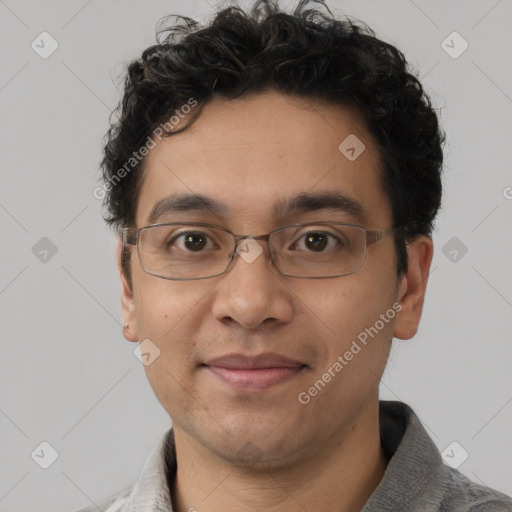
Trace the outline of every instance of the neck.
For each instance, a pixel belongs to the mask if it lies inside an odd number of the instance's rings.
[[[356,426],[330,442],[316,448],[314,453],[300,461],[295,461],[286,466],[257,469],[234,467],[199,444],[178,427],[174,427],[178,467],[171,492],[174,512],[184,512],[206,510],[210,512],[302,512],[306,510],[335,510],[339,512],[355,512],[361,510],[381,480],[387,464],[380,442],[378,402],[370,407],[357,422]]]

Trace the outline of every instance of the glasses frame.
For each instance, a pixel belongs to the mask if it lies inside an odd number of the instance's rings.
[[[376,243],[386,237],[396,233],[402,229],[390,227],[374,230],[370,230],[360,225],[335,221],[312,221],[310,222],[290,224],[276,228],[265,234],[255,236],[251,235],[239,235],[235,234],[225,227],[207,223],[195,222],[185,222],[157,223],[144,226],[139,228],[133,227],[125,227],[121,228],[120,232],[122,239],[123,253],[127,246],[136,246],[140,262],[143,269],[147,274],[163,279],[177,281],[184,281],[208,279],[220,276],[226,273],[232,265],[236,255],[238,246],[240,241],[249,238],[256,240],[264,240],[269,248],[270,261],[282,276],[306,279],[329,279],[338,277],[342,277],[356,273],[362,268],[366,260],[367,251],[369,245]],[[351,272],[332,276],[299,276],[283,272],[278,266],[274,258],[274,253],[268,245],[271,234],[287,228],[308,226],[309,225],[330,225],[356,227],[364,231],[365,235],[365,249],[363,258],[360,266],[355,270]],[[161,275],[148,271],[143,262],[140,251],[140,232],[157,226],[193,226],[219,229],[231,235],[234,241],[234,248],[224,271],[213,275],[193,278],[170,277]]]

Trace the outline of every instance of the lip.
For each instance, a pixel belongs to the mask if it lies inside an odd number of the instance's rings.
[[[306,364],[297,361],[278,354],[270,353],[265,353],[254,356],[250,356],[243,354],[230,354],[220,357],[212,359],[202,365],[207,370],[235,389],[243,391],[254,392],[266,390],[291,378],[306,368]]]

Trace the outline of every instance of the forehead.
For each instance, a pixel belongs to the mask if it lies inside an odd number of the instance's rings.
[[[298,197],[326,196],[331,194],[363,207],[360,217],[369,223],[368,227],[388,225],[390,221],[389,205],[380,184],[381,174],[377,149],[359,114],[352,108],[289,96],[272,91],[232,100],[215,99],[207,104],[195,122],[183,132],[158,142],[145,158],[142,181],[138,200],[136,222],[141,226],[155,221],[155,210],[164,211],[175,200],[187,195],[190,206],[192,196],[200,196],[204,204],[210,200],[216,207],[215,216],[230,221],[233,228],[264,224],[269,227],[284,219]]]

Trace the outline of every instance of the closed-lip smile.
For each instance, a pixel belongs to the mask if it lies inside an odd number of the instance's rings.
[[[262,391],[285,381],[303,370],[307,365],[296,360],[274,353],[264,353],[254,356],[238,353],[232,353],[223,356],[214,358],[207,361],[201,365],[213,374],[232,387],[238,390],[253,392]]]

